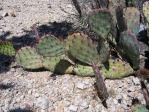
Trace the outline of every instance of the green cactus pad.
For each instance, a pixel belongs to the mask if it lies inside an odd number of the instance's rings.
[[[146,19],[148,22],[149,24],[149,1],[146,1],[143,5],[143,11],[144,15],[146,18]]]
[[[16,55],[16,59],[19,65],[27,69],[37,69],[42,67],[43,66],[42,63],[42,58],[36,51],[36,49],[32,48],[28,46],[29,47],[23,47],[17,51]]]
[[[7,41],[4,41],[0,42],[0,54],[1,54],[9,56],[15,56],[16,51],[15,50],[11,42]]]
[[[138,42],[135,35],[128,31],[123,31],[125,32],[122,32],[119,39],[118,46],[121,50],[122,48],[123,53],[128,57],[132,64],[134,69],[139,69],[140,59],[139,60],[140,55]]]
[[[69,36],[68,37],[66,41],[66,48],[71,55],[82,62],[87,64],[91,65],[91,61],[99,63],[100,61],[101,60],[99,55],[96,49],[91,40],[88,36],[81,33],[76,33],[74,34],[73,34]]]
[[[99,37],[105,39],[106,39],[106,38],[108,35],[110,31],[112,22],[112,17],[110,13],[107,9],[97,9],[89,13],[88,22],[90,30],[91,30],[97,34],[98,34]]]
[[[138,9],[133,7],[126,7],[128,8],[124,9],[124,13],[123,11],[125,20],[127,26],[127,30],[128,30],[136,35],[139,33],[140,27],[140,13]]]
[[[136,104],[135,107],[134,105],[131,112],[149,112],[149,110],[144,107],[144,106],[140,104]]]
[[[101,70],[101,73],[104,78],[108,78],[113,79],[122,78],[127,76],[132,75],[133,71],[133,70],[129,64],[119,59],[115,59],[115,60],[110,59],[108,64],[105,64],[105,68],[104,66]]]
[[[76,75],[84,77],[93,76],[94,76],[94,72],[91,66],[87,66],[79,64],[76,64],[74,67],[74,71]]]
[[[99,53],[101,61],[102,62],[104,63],[105,62],[110,58],[109,47],[108,43],[105,41],[101,40],[99,41],[99,45],[100,49],[99,47]]]
[[[65,50],[64,47],[65,49],[64,45],[60,42],[61,41],[56,38],[56,37],[49,35],[47,35],[43,37],[37,41],[37,46],[36,44],[37,48],[37,49],[40,55],[41,54],[43,56],[51,56],[49,57],[54,56],[58,56],[64,54]]]
[[[47,69],[55,73],[66,74],[72,74],[73,72],[73,68],[69,62],[61,58],[61,56],[57,56],[59,57],[44,57],[43,60],[43,66]]]

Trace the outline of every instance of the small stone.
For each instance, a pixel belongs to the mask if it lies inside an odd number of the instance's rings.
[[[84,83],[79,83],[75,86],[78,88],[83,90],[85,87]]]
[[[6,12],[5,11],[2,15],[2,17],[4,17],[8,16],[8,13]]]
[[[118,104],[118,102],[115,98],[113,101],[114,104]]]
[[[136,85],[140,85],[140,82],[138,78],[137,77],[133,77],[133,79],[132,79],[134,84]]]
[[[42,110],[43,109],[47,109],[49,106],[49,100],[47,99],[43,99],[40,106]]]
[[[69,108],[69,110],[76,112],[77,112],[78,108],[78,107],[74,105],[70,105]]]
[[[0,21],[3,17],[4,16],[0,16]]]
[[[82,106],[85,110],[86,109],[89,107],[89,103],[87,101],[83,101],[81,104],[81,108]]]
[[[32,94],[32,90],[29,90],[28,93],[29,94],[31,95]]]
[[[133,87],[129,87],[128,90],[128,92],[134,92],[135,90],[135,88]]]
[[[35,93],[34,95],[36,98],[40,96],[39,93]]]

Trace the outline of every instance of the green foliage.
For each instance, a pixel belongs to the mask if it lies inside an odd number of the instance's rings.
[[[77,33],[70,35],[66,41],[66,48],[71,55],[82,62],[90,65],[93,63],[91,63],[92,61],[95,62],[99,63],[100,61],[100,57],[94,45],[93,44],[91,39],[86,35],[80,33]]]
[[[145,1],[147,2],[144,2],[143,7],[143,12],[145,17],[149,24],[149,1]]]
[[[107,9],[95,9],[97,10],[92,10],[94,11],[90,12],[88,19],[89,28],[93,31],[101,38],[105,40],[109,33],[111,28],[112,21],[112,17],[110,13]]]
[[[140,13],[138,9],[133,7],[126,7],[128,8],[124,9],[124,16],[127,28],[127,30],[135,34],[136,36],[139,32],[140,28]]]
[[[69,74],[73,73],[73,69],[71,63],[70,63],[66,60],[62,59],[61,56],[56,56],[58,57],[44,57],[43,60],[43,66],[47,69],[55,73],[66,74],[71,73]]]
[[[132,33],[128,31],[123,31],[125,32],[122,32],[119,39],[118,46],[122,51],[122,53],[128,57],[132,64],[134,69],[139,69],[140,61],[140,57],[139,59],[140,55],[138,42],[135,35]]]
[[[0,54],[3,54],[7,56],[15,56],[16,51],[15,50],[11,42],[7,41],[2,41],[0,44]]]
[[[144,107],[143,105],[138,104],[134,106],[132,110],[132,112],[149,112],[149,110]]]
[[[125,77],[131,75],[133,72],[133,70],[130,65],[126,62],[122,61],[123,60],[116,58],[118,59],[112,59],[114,60],[110,59],[108,63],[105,63],[105,65],[101,70],[102,77],[103,75],[104,77],[105,78],[115,79]]]
[[[38,52],[38,53],[42,55],[43,56],[58,56],[64,54],[65,50],[64,48],[65,48],[63,44],[61,44],[63,43],[59,41],[61,40],[59,40],[55,37],[51,35],[45,35],[47,36],[43,36],[42,38],[37,41],[37,46],[36,44]]]
[[[43,67],[42,62],[42,56],[41,56],[37,53],[36,49],[28,46],[29,47],[23,47],[17,51],[16,55],[16,59],[19,65],[27,69],[37,69]]]

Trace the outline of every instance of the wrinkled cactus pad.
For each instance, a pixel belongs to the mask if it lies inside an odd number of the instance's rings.
[[[82,62],[87,64],[91,65],[91,61],[93,61],[99,63],[100,61],[100,57],[97,51],[97,50],[93,44],[91,39],[86,35],[81,33],[75,33],[69,36],[68,37],[66,41],[66,48],[71,55]]]
[[[140,28],[140,13],[138,9],[134,7],[127,7],[127,8],[123,10],[125,20],[127,28],[127,30],[135,34],[136,36],[139,32]]]
[[[105,68],[104,66],[101,70],[101,75],[102,73],[103,77],[112,79],[117,78],[115,79],[120,78],[121,78],[131,75],[133,72],[133,70],[130,65],[126,62],[122,61],[123,60],[116,58],[118,59],[110,59],[108,64],[105,64]]]
[[[11,42],[7,41],[4,41],[0,42],[0,54],[1,54],[9,56],[15,56],[16,51],[15,50]]]
[[[149,24],[149,1],[146,1],[143,5],[143,11],[144,15],[146,18],[146,19],[148,22]]]
[[[28,46],[29,47],[23,47],[17,51],[16,55],[16,59],[19,65],[27,69],[37,69],[43,67],[42,62],[42,57],[37,53],[36,49]]]
[[[107,37],[109,33],[111,28],[112,18],[111,14],[110,13],[107,9],[95,9],[97,10],[92,10],[94,11],[90,12],[88,19],[88,22],[90,30],[91,30],[97,34],[100,38],[105,39],[107,38],[105,37]]]
[[[135,35],[132,33],[128,31],[125,31],[121,33],[118,44],[118,47],[122,49],[123,53],[128,57],[132,64],[134,69],[139,69],[140,62],[140,58],[139,45]]]
[[[73,68],[70,63],[66,60],[62,59],[61,56],[56,56],[58,57],[44,57],[43,60],[43,66],[47,69],[55,73],[66,74],[71,73],[69,74],[73,73]]]
[[[65,50],[64,48],[65,48],[62,42],[55,37],[51,35],[45,35],[47,36],[43,36],[42,38],[37,41],[37,45],[36,46],[39,53],[40,54],[43,56],[58,56],[64,54]]]

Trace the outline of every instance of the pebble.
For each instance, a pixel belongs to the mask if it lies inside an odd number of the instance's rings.
[[[83,83],[77,83],[76,86],[78,89],[82,89],[82,91],[85,87],[85,84]]]
[[[70,111],[77,112],[78,108],[78,107],[74,105],[70,105],[69,108]]]
[[[138,78],[137,77],[133,77],[132,79],[134,84],[136,85],[140,85],[140,82]]]
[[[85,109],[87,109],[89,107],[89,103],[87,101],[83,101],[83,103],[82,101],[80,106],[84,108]]]
[[[2,17],[4,17],[8,16],[8,13],[7,12],[3,12],[2,15]]]
[[[119,104],[118,103],[117,99],[113,99],[113,103],[115,104]]]
[[[0,21],[3,17],[4,16],[0,16]]]
[[[49,100],[47,99],[42,99],[41,103],[40,104],[41,109],[45,109],[49,108]]]

